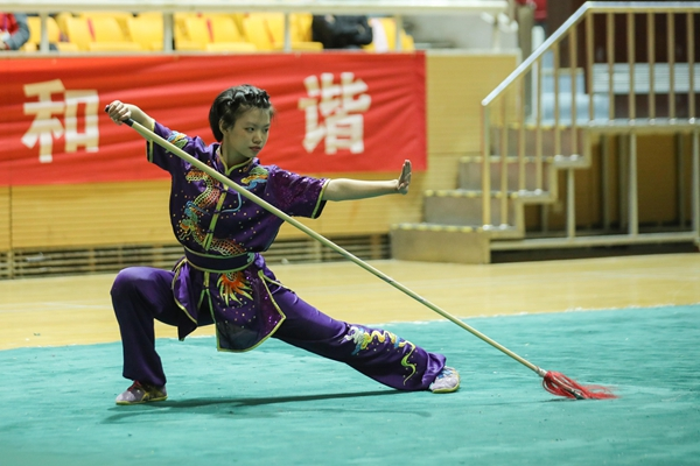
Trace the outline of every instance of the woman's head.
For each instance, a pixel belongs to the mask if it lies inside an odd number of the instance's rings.
[[[210,127],[215,138],[220,143],[223,138],[222,126],[225,129],[233,128],[237,119],[244,113],[249,110],[256,108],[267,111],[271,118],[274,114],[274,109],[271,104],[267,92],[252,85],[245,84],[226,89],[217,96],[210,109],[209,116]]]

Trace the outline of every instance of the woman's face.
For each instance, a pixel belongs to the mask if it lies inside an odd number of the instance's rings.
[[[267,142],[270,127],[271,119],[269,110],[253,107],[240,115],[232,128],[221,128],[223,135],[222,145],[221,149],[223,157],[228,166],[243,163],[257,156]]]

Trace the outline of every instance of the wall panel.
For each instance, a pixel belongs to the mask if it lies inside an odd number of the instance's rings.
[[[513,71],[517,63],[517,56],[513,54],[490,54],[484,55],[447,52],[429,53],[426,65],[426,79],[428,150],[429,155],[447,153],[470,154],[479,152],[481,148],[481,101],[504,79]]]
[[[168,217],[168,181],[150,181],[146,182],[133,182],[63,185],[21,186],[13,188],[12,204],[13,210],[12,235],[14,248],[50,248],[149,243],[156,244],[172,241]]]
[[[11,226],[10,207],[10,187],[0,187],[0,251],[8,251],[11,247],[11,239],[10,230]]]

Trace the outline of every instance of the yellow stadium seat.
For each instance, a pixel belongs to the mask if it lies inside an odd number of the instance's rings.
[[[38,16],[28,16],[27,19],[30,32],[30,37],[28,41],[29,42],[39,45],[41,38],[41,18]],[[53,17],[48,16],[46,19],[46,23],[49,42],[59,42],[61,33],[60,29],[56,21]]]
[[[60,12],[55,15],[55,19],[62,33],[67,36],[68,35],[67,28],[67,18],[73,18],[74,16],[72,13],[68,12]]]
[[[119,24],[116,19],[106,16],[99,16],[86,17],[91,28],[92,33],[95,42],[127,42],[124,31]]]
[[[27,19],[30,35],[28,40],[22,48],[23,51],[36,51],[40,49],[41,35],[41,18],[38,16],[28,16]],[[58,43],[61,39],[61,31],[56,21],[53,17],[47,16],[46,23],[49,43]]]
[[[129,18],[133,18],[135,16],[131,13],[122,11],[92,11],[90,12],[83,12],[79,14],[79,18],[80,17],[88,19],[93,20],[101,18],[107,18],[116,21],[119,26],[121,30],[123,35],[127,34],[127,28],[126,23]]]
[[[206,45],[205,50],[211,52],[234,52],[253,53],[257,51],[256,45],[250,43],[244,42],[214,42]]]
[[[183,32],[189,41],[200,44],[200,50],[204,50],[207,44],[212,42],[211,33],[205,19],[201,17],[189,17],[184,19],[183,24]]]
[[[89,45],[93,40],[87,20],[71,16],[67,16],[63,19],[65,26],[65,33],[70,41],[76,45],[80,51],[86,51],[89,49]]]
[[[283,13],[264,13],[264,20],[269,33],[273,40],[273,46],[275,50],[281,50],[284,48],[285,32],[285,21]],[[303,51],[314,51],[323,50],[323,45],[319,42],[305,41],[300,38],[304,35],[299,30],[299,26],[294,17],[290,14],[289,28],[290,26],[290,38],[292,50]]]
[[[232,17],[228,15],[224,16],[220,15],[215,15],[211,16],[205,16],[205,20],[211,29],[212,38],[214,43],[233,42],[245,42],[244,38],[240,33]]]
[[[184,16],[179,14],[174,32],[175,46],[175,50],[186,51],[201,51],[205,49],[206,44],[210,42],[209,34],[201,18],[193,15]]]
[[[213,12],[204,12],[202,13],[195,13],[194,15],[202,18],[209,19],[224,18],[226,23],[226,20],[233,20],[236,32],[237,32],[239,37],[244,37],[243,24],[243,20],[246,15],[245,13],[235,13]]]
[[[179,38],[175,38],[175,50],[188,52],[189,51],[203,51],[201,43],[189,41],[185,39]]]
[[[185,20],[188,18],[193,18],[200,17],[199,13],[189,12],[177,12],[173,14],[174,37],[176,41],[179,40],[189,40],[185,31]]]
[[[274,50],[274,46],[273,41],[268,32],[265,21],[262,16],[255,14],[250,14],[244,18],[243,23],[244,29],[244,33],[248,42],[254,44],[259,51],[270,51]]]
[[[139,44],[143,50],[158,51],[163,50],[163,23],[162,16],[151,15],[139,16],[127,19],[127,29],[129,41]]]
[[[67,35],[70,41],[76,44],[80,51],[141,51],[142,49],[140,45],[136,43],[127,41],[122,33],[120,28],[114,19],[104,17],[100,18],[96,17],[89,20],[85,18],[71,17],[66,18]]]
[[[28,42],[21,46],[19,50],[25,52],[34,52],[38,51],[38,47],[37,44],[28,41]]]
[[[284,13],[250,13],[244,20],[244,27],[246,36],[249,42],[254,43],[259,50],[283,50],[284,46]],[[299,35],[293,21],[290,19],[290,29],[291,49],[298,51],[319,51],[323,50],[322,44],[318,42],[295,40]]]
[[[290,22],[292,29],[292,41],[308,42],[312,42],[312,27],[313,15],[310,13],[294,13],[290,15]]]
[[[230,15],[234,21],[239,33],[242,37],[245,37],[244,27],[243,23],[246,16],[246,14],[244,13],[234,13]]]
[[[70,42],[57,42],[56,46],[59,52],[79,52],[80,50],[77,45],[77,44]]]
[[[88,46],[88,50],[92,52],[139,52],[143,50],[139,44],[131,42],[91,42]]]
[[[231,17],[222,15],[185,16],[180,22],[180,36],[176,38],[176,49],[182,51],[226,51],[253,52],[258,49],[254,44],[246,42],[240,35]]]

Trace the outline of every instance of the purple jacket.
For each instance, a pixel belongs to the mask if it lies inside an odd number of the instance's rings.
[[[216,326],[218,349],[228,351],[247,351],[259,345],[276,330],[286,317],[274,301],[274,292],[282,286],[268,268],[261,253],[270,247],[284,221],[226,187],[200,170],[150,141],[147,146],[148,160],[171,173],[170,218],[174,233],[185,249],[185,257],[174,266],[175,277],[172,284],[174,298],[184,312],[179,328],[179,338],[183,339],[196,328],[200,312],[210,312]],[[318,218],[326,203],[320,199],[328,180],[297,175],[273,165],[262,166],[257,158],[234,167],[226,167],[218,153],[219,143],[207,145],[198,137],[192,138],[155,123],[154,132],[290,216]]]

